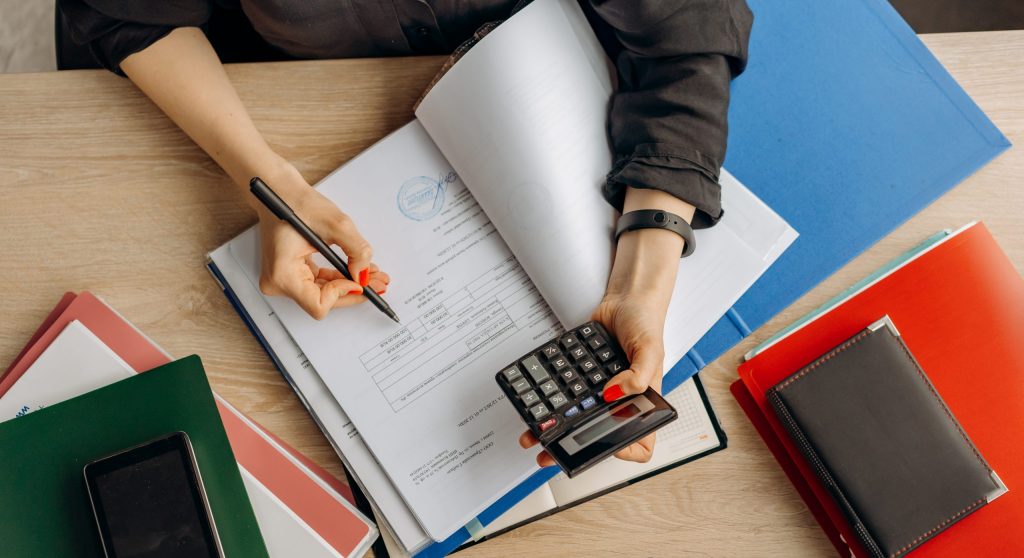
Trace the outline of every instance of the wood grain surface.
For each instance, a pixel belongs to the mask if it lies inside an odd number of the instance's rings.
[[[340,477],[340,461],[204,268],[205,254],[251,226],[256,219],[222,171],[127,81],[99,70],[0,76],[0,363],[9,363],[63,292],[89,290],[105,299],[174,356],[200,354],[216,390],[236,406]],[[1024,262],[1024,154],[1014,147],[785,310],[701,374],[730,440],[727,450],[543,520],[465,551],[462,556],[613,555],[644,556],[829,556],[834,551],[729,394],[740,356],[755,344],[936,230],[982,218],[1020,271]],[[420,58],[270,63],[229,66],[228,72],[267,140],[313,183],[412,117],[412,105],[443,59]],[[1024,31],[924,36],[927,45],[1014,143],[1024,143]]]

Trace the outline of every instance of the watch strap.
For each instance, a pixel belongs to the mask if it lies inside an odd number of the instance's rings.
[[[685,242],[681,257],[687,257],[693,253],[696,246],[694,233],[692,227],[681,217],[665,210],[636,210],[624,214],[619,218],[615,235],[616,240],[624,233],[629,231],[652,228],[669,230],[681,236]]]

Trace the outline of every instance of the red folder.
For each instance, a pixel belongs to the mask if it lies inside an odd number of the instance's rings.
[[[914,550],[914,557],[957,556],[1024,556],[1024,393],[1024,282],[984,225],[978,222],[943,240],[848,299],[805,324],[739,367],[740,380],[731,389],[841,555],[871,556],[861,547],[845,518],[768,405],[764,394],[770,387],[886,314],[891,318],[926,373],[974,443],[1010,491]]]

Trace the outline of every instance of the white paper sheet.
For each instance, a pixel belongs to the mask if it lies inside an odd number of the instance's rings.
[[[557,321],[479,207],[417,122],[396,132],[322,182],[318,189],[349,213],[375,248],[375,261],[394,278],[385,297],[404,322],[397,326],[369,304],[328,315],[322,322],[312,319],[287,298],[271,297],[269,303],[351,420],[427,534],[437,541],[445,538],[535,470],[534,453],[520,448],[516,441],[524,426],[513,408],[505,402],[492,376],[496,370],[560,331]]]
[[[79,321],[69,322],[11,388],[0,399],[0,421],[7,420],[103,387],[133,374],[132,368],[105,345]]]
[[[612,86],[603,52],[575,0],[536,0],[477,43],[427,94],[415,113],[442,152],[447,156],[563,324],[569,328],[586,321],[604,292],[611,264],[614,211],[601,195],[601,186],[612,162],[607,141],[606,118]]]
[[[409,554],[431,542],[343,410],[316,371],[284,327],[253,280],[259,273],[260,260],[255,228],[250,230],[212,253],[210,257],[274,355],[285,378],[295,391],[369,501],[377,518],[382,536],[392,540],[402,550],[396,554]]]
[[[613,83],[599,45],[576,2],[569,0],[538,0],[488,35],[464,56],[425,97],[415,114],[472,192],[566,329],[586,321],[603,297],[614,252],[613,226],[617,216],[600,191],[612,161],[606,131],[606,115]],[[720,179],[725,216],[716,227],[696,232],[697,252],[681,261],[665,329],[666,372],[688,351],[798,236],[786,222],[724,170]]]

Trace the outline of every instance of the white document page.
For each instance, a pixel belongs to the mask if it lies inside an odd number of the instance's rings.
[[[309,317],[290,298],[270,297],[268,302],[351,420],[428,535],[436,540],[444,539],[536,470],[533,450],[521,450],[516,440],[525,427],[513,407],[505,403],[493,376],[498,369],[561,331],[559,324],[478,205],[417,121],[398,130],[324,180],[318,190],[350,214],[375,249],[375,261],[394,278],[385,297],[404,322],[396,325],[370,304],[331,313],[321,322]]]
[[[415,112],[427,131],[452,163],[566,329],[586,321],[604,295],[614,250],[613,227],[617,214],[601,195],[601,187],[612,164],[605,123],[612,86],[604,54],[575,0],[536,0],[473,47],[429,92]],[[724,170],[720,179],[725,215],[716,227],[696,232],[697,251],[681,262],[665,329],[666,372],[694,345],[798,236],[786,222]]]
[[[586,321],[603,294],[611,266],[614,211],[601,195],[601,185],[612,164],[605,127],[612,85],[604,54],[575,0],[536,0],[491,32],[459,60],[423,99],[415,114],[470,189],[565,327],[574,327]]]
[[[299,347],[288,333],[259,289],[254,279],[259,274],[260,260],[257,229],[252,228],[211,254],[212,259],[282,367],[282,372],[358,484],[373,507],[382,531],[395,539],[405,553],[417,550],[432,541],[426,535],[393,484],[369,450],[357,430]]]
[[[255,515],[262,532],[269,556],[273,558],[283,558],[300,556],[304,558],[346,558],[336,550],[314,530],[299,518],[278,498],[243,467],[239,466],[241,476]]]
[[[100,388],[133,375],[132,369],[79,321],[75,320],[67,324],[22,376],[0,399],[0,421],[5,421]]]

